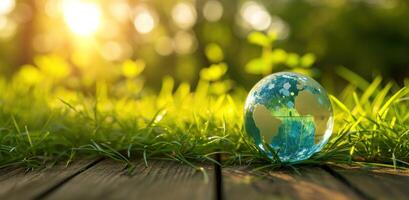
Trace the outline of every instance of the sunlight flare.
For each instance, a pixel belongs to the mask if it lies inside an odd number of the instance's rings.
[[[15,0],[1,0],[0,3],[0,15],[5,15],[11,12],[14,8],[16,3]]]
[[[63,2],[62,7],[64,19],[66,23],[72,32],[78,35],[83,36],[88,36],[94,34],[98,30],[101,20],[101,11],[98,5],[89,2],[75,1],[71,1],[67,0]]]

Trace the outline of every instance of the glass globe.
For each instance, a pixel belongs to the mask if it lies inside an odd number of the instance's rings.
[[[296,73],[284,72],[269,75],[264,78],[255,85],[250,92],[246,100],[244,114],[244,121],[246,132],[254,141],[260,151],[272,159],[273,155],[272,148],[283,162],[295,162],[307,159],[315,153],[323,148],[332,133],[333,125],[333,113],[330,101],[327,93],[321,85],[310,77]]]

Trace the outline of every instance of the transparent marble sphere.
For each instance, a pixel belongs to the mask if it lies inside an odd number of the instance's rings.
[[[250,92],[246,100],[244,114],[244,121],[246,132],[254,141],[261,152],[271,158],[274,157],[270,149],[274,149],[282,162],[295,162],[307,159],[316,152],[322,149],[327,142],[332,133],[333,125],[333,113],[331,104],[327,93],[322,86],[310,77],[296,73],[282,72],[270,75],[264,78],[255,85]]]

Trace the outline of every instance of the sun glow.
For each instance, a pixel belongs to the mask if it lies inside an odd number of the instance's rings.
[[[87,36],[91,35],[97,31],[99,27],[101,19],[101,12],[99,6],[93,3],[87,2],[83,2],[78,0],[72,1],[74,0],[67,0],[63,2],[62,7],[64,19],[66,23],[72,32],[78,35],[83,36]]]
[[[5,15],[11,12],[14,8],[16,3],[15,0],[1,0],[0,3],[0,15]]]

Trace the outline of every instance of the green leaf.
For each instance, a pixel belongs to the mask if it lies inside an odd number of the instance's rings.
[[[360,102],[362,103],[360,104],[365,104],[374,93],[377,92],[378,89],[377,89],[381,82],[382,82],[382,78],[379,76],[377,77],[376,77],[374,81],[371,84],[365,91],[361,98]]]
[[[276,49],[271,52],[271,58],[273,63],[284,63],[287,59],[287,52],[282,49]]]
[[[208,60],[214,63],[221,62],[224,58],[223,50],[222,49],[218,44],[214,43],[211,43],[207,45],[205,49],[205,54]]]
[[[201,78],[205,80],[211,81],[215,81],[221,78],[227,71],[228,66],[224,63],[219,63],[221,64],[212,64],[210,67],[202,69],[200,73]]]
[[[289,53],[291,54],[288,54],[286,63],[289,67],[293,67],[294,68],[298,66],[300,62],[300,58],[299,55],[298,55],[294,53]]]
[[[339,100],[335,97],[331,95],[330,96],[331,101],[345,112],[349,114],[350,114],[350,110],[344,105],[346,104],[344,104]]]
[[[353,84],[359,88],[363,91],[364,91],[368,88],[370,84],[364,79],[363,78],[352,71],[342,66],[336,68],[336,73],[343,78],[349,82]]]
[[[122,64],[122,74],[126,77],[130,79],[137,77],[145,68],[145,62],[142,60],[133,60],[127,59],[129,60],[125,60]]]
[[[271,70],[272,66],[267,64],[264,59],[260,58],[256,58],[247,63],[245,67],[246,72],[252,74],[267,74],[271,72]]]
[[[300,66],[302,67],[309,68],[315,63],[316,59],[315,55],[310,53],[306,53],[308,54],[303,55],[300,60]]]
[[[275,39],[276,41],[278,36],[276,31],[269,31],[267,35],[268,35],[268,37],[272,43],[273,41],[274,43]]]
[[[264,34],[260,32],[253,32],[248,35],[248,40],[250,43],[258,45],[264,47],[270,47],[271,45],[271,41],[269,37]]]
[[[402,96],[404,96],[407,89],[406,87],[405,87],[401,89],[397,92],[387,101],[386,102],[381,108],[379,111],[379,115],[383,117],[386,115],[387,111],[391,105],[394,101],[399,99]]]
[[[385,98],[392,87],[393,85],[392,83],[388,83],[377,95],[374,100],[372,104],[372,112],[376,114],[377,112],[378,114],[379,109],[382,105],[384,101]]]

